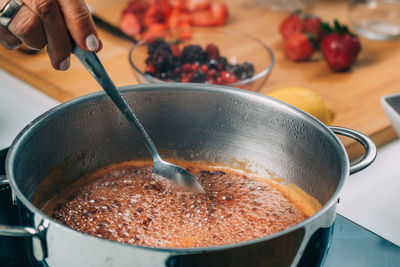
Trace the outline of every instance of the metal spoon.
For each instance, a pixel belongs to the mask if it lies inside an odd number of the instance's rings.
[[[73,53],[96,80],[116,105],[130,123],[133,126],[151,154],[153,161],[153,174],[155,174],[174,181],[181,187],[183,186],[185,191],[188,191],[200,193],[206,193],[195,177],[191,175],[188,171],[183,168],[165,161],[161,158],[154,144],[140,122],[123,97],[119,92],[104,68],[95,52],[87,52],[83,50],[77,45],[73,43]]]

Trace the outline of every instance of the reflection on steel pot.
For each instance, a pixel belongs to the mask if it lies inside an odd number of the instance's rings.
[[[61,225],[43,213],[32,204],[34,195],[42,181],[55,168],[59,173],[47,185],[41,185],[38,202],[44,201],[86,173],[106,165],[127,160],[148,157],[146,149],[127,122],[104,93],[97,93],[82,97],[61,105],[47,112],[25,128],[15,141],[8,154],[6,166],[7,177],[13,190],[15,200],[21,208],[21,220],[26,227],[0,227],[0,235],[31,236],[33,259],[44,266],[245,266],[315,266],[320,264],[328,247],[336,211],[336,204],[341,190],[349,174],[364,168],[374,160],[376,149],[370,138],[352,130],[336,127],[328,128],[312,117],[299,110],[273,99],[258,94],[230,88],[199,84],[151,84],[125,87],[121,89],[126,99],[130,103],[164,157],[176,156],[188,160],[204,160],[229,165],[234,161],[251,162],[250,169],[262,175],[267,167],[316,198],[323,206],[316,214],[301,223],[281,232],[263,238],[236,244],[205,248],[169,249],[143,247],[113,242],[81,233]],[[335,136],[334,132],[349,136],[361,142],[366,149],[365,157],[354,166],[349,166],[348,158],[342,145]]]

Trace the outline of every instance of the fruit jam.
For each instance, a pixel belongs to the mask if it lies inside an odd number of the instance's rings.
[[[294,191],[275,182],[249,176],[244,172],[226,168],[191,165],[188,170],[193,173],[205,190],[206,194],[176,191],[151,178],[151,162],[122,162],[90,173],[62,192],[43,207],[43,211],[56,220],[76,230],[95,236],[115,241],[153,247],[173,248],[186,247],[205,247],[236,243],[266,236],[281,231],[302,221],[313,214],[320,206],[318,202],[310,197],[291,197]]]

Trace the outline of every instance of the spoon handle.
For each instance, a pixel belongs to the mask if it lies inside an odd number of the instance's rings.
[[[138,134],[142,140],[145,144],[152,156],[153,160],[159,160],[160,158],[157,149],[137,117],[132,110],[118,90],[107,73],[101,62],[97,56],[95,52],[87,52],[81,49],[77,44],[73,43],[73,47],[72,52],[74,54],[101,86],[103,89],[117,106],[122,113],[125,117],[136,130]]]

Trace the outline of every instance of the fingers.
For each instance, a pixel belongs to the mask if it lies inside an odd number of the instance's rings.
[[[64,16],[65,23],[72,37],[78,45],[82,48],[87,51],[98,51],[102,48],[102,44],[97,32],[89,11],[86,5],[83,0],[59,0],[59,4],[62,12]]]
[[[30,9],[25,6],[22,6],[19,11],[14,17],[8,26],[8,30],[15,36],[15,39],[18,39],[24,43],[30,48],[36,49],[38,50],[43,48],[46,44],[46,39],[39,19]]]
[[[24,4],[12,19],[7,28],[0,26],[0,43],[9,49],[15,48],[22,42],[31,48],[38,49],[42,49],[47,43],[47,49],[51,63],[55,69],[64,70],[68,69],[70,65],[71,43],[71,37],[81,47],[87,51],[99,51],[102,47],[102,43],[98,36],[95,26],[88,9],[83,0],[22,0]]]
[[[16,37],[7,29],[3,27],[0,27],[0,43],[6,48],[10,50],[13,50],[18,48],[21,43],[21,41]]]
[[[69,68],[70,63],[69,58],[71,51],[71,44],[69,34],[59,7],[57,0],[24,0],[25,5],[40,19],[44,32],[47,43],[47,50],[53,67],[60,70],[65,70]]]

